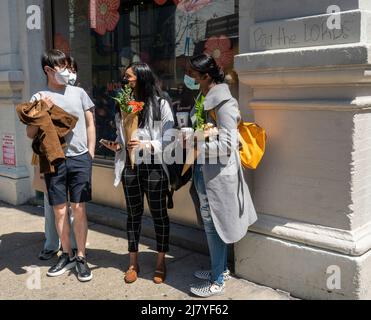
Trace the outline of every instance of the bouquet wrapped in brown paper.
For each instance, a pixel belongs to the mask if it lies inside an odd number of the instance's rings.
[[[127,85],[122,89],[120,90],[117,96],[112,98],[118,103],[120,108],[123,126],[125,136],[125,140],[126,146],[132,138],[134,134],[138,129],[138,124],[139,122],[138,117],[139,113],[143,110],[144,104],[143,102],[138,102],[134,100],[132,89]],[[131,150],[129,153],[130,162],[132,168],[134,168],[135,160],[135,150]]]
[[[204,108],[205,97],[203,95],[199,95],[197,99],[195,99],[195,112],[196,122],[194,126],[196,139],[198,142],[203,141],[208,137],[214,136],[218,134],[218,129],[214,125],[210,123],[206,123],[206,112]],[[190,149],[187,154],[185,163],[183,167],[182,176],[184,175],[195,162],[199,156],[202,151],[197,148],[197,141]]]
[[[196,130],[195,135],[197,141],[194,143],[194,147],[189,150],[187,154],[185,163],[184,164],[181,176],[183,176],[195,162],[199,156],[201,152],[197,146],[197,142],[203,141],[207,138],[215,136],[219,135],[218,134],[218,130],[213,124],[209,123],[205,124],[203,124],[200,128]]]

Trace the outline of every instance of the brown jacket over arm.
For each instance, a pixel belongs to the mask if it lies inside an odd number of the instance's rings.
[[[54,104],[50,109],[46,103],[41,100],[30,103],[24,103],[17,105],[16,110],[19,118],[22,123],[39,127],[39,131],[32,144],[33,151],[40,156],[40,172],[43,173],[54,172],[53,164],[54,165],[66,158],[63,149],[65,143],[64,138],[76,125],[78,118],[66,112]]]

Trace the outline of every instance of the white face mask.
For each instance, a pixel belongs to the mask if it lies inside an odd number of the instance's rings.
[[[184,82],[187,88],[189,88],[191,90],[199,90],[200,88],[200,84],[196,83],[196,81],[195,79],[191,77],[186,74],[185,74],[184,78]]]
[[[70,74],[67,68],[65,70],[61,71],[56,71],[55,74],[55,79],[58,84],[63,85],[67,85],[69,83],[70,75]]]
[[[68,73],[70,74],[68,84],[72,86],[74,86],[76,82],[77,78],[77,74],[72,72]]]

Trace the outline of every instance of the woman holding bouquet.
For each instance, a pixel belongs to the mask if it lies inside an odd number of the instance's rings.
[[[194,276],[205,281],[199,284],[192,285],[190,289],[193,294],[202,297],[207,297],[217,294],[221,294],[224,290],[224,281],[229,278],[229,272],[227,268],[227,245],[237,242],[245,236],[249,226],[255,222],[257,218],[248,187],[244,179],[239,152],[238,125],[241,118],[238,103],[231,95],[228,85],[224,83],[224,74],[217,64],[213,57],[203,54],[190,59],[191,70],[190,75],[195,83],[200,85],[202,98],[199,98],[191,114],[192,123],[203,123],[205,136],[211,126],[213,132],[217,127],[217,138],[209,137],[196,146],[200,155],[195,162],[193,183],[198,196],[202,220],[207,238],[211,261],[211,271],[196,271]],[[200,104],[204,105],[200,113]]]
[[[156,266],[153,281],[158,284],[162,283],[166,276],[165,255],[169,248],[169,220],[167,210],[167,196],[169,188],[168,171],[162,160],[162,155],[165,140],[164,136],[168,130],[173,128],[174,122],[173,115],[169,104],[166,100],[161,98],[161,92],[156,84],[155,77],[149,66],[144,63],[133,63],[126,69],[124,77],[125,91],[132,89],[134,101],[130,101],[129,105],[143,106],[143,109],[139,112],[137,121],[138,125],[137,136],[126,137],[125,116],[121,109],[116,113],[117,138],[116,143],[108,147],[116,152],[115,161],[115,180],[114,185],[118,186],[122,180],[128,213],[127,224],[128,247],[130,260],[128,269],[125,274],[125,282],[130,283],[136,281],[139,272],[138,255],[138,250],[141,227],[141,222],[144,209],[144,195],[146,195],[149,207],[154,223],[158,252]],[[139,163],[139,158],[147,160]],[[135,158],[136,164],[132,163]],[[130,156],[134,153],[135,157]]]

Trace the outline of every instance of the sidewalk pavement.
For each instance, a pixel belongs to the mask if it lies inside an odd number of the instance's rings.
[[[56,257],[49,261],[42,261],[37,258],[39,252],[42,248],[44,240],[44,220],[42,216],[43,208],[29,205],[15,207],[0,202],[0,300],[36,299],[41,300],[51,299],[116,300],[189,300],[198,299],[189,293],[189,284],[198,282],[193,276],[193,272],[197,269],[207,269],[209,264],[208,256],[197,253],[175,246],[171,246],[167,259],[168,278],[163,285],[155,285],[152,280],[156,256],[154,240],[142,237],[141,240],[139,260],[141,269],[138,280],[132,284],[126,284],[123,279],[128,262],[126,233],[124,231],[93,223],[89,223],[88,247],[87,251],[89,264],[93,272],[94,279],[87,283],[80,283],[77,279],[75,270],[56,278],[50,278],[46,276],[47,269],[56,262]],[[268,300],[287,300],[292,299],[289,294],[233,277],[226,284],[226,290],[224,295],[211,297],[211,299]]]

